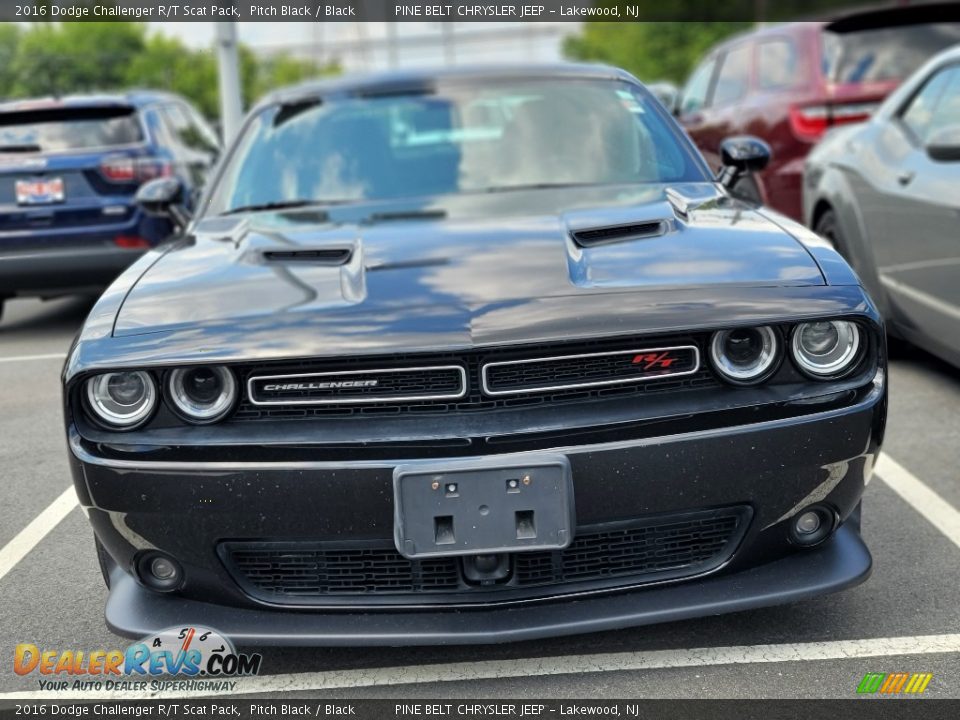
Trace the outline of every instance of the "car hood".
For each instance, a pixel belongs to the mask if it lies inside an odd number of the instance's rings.
[[[425,330],[452,320],[474,330],[481,316],[489,323],[493,310],[508,310],[498,322],[516,324],[516,317],[555,312],[555,322],[564,323],[559,306],[587,315],[625,303],[648,304],[672,293],[693,291],[706,301],[710,289],[823,286],[825,278],[807,248],[768,217],[719,193],[716,187],[707,183],[675,186],[519,191],[400,203],[369,203],[211,218],[197,223],[190,238],[173,246],[138,279],[122,304],[113,329],[114,337],[199,328],[230,328],[235,333],[264,327],[297,329],[303,322],[338,323],[338,342],[348,326],[353,340],[360,344],[401,325],[414,324]]]

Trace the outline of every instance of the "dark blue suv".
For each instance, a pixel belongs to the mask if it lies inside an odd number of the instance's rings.
[[[178,96],[153,91],[139,91],[116,95],[91,95],[0,103],[0,314],[5,299],[26,295],[46,298],[78,292],[99,292],[144,251],[162,241],[172,232],[168,219],[146,216],[133,202],[136,190],[144,181],[163,176],[176,176],[184,183],[188,205],[198,193],[204,179],[221,150],[217,135],[193,107]]]

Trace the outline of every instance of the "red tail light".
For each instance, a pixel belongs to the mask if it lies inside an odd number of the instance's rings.
[[[790,106],[789,116],[791,129],[795,137],[799,139],[814,142],[820,139],[830,124],[828,107],[823,105],[815,106]]]
[[[172,175],[172,168],[169,162],[156,158],[146,157],[110,156],[103,159],[100,166],[100,171],[104,178],[112,182],[125,183],[141,183],[154,178]]]
[[[123,235],[119,235],[114,238],[115,244],[119,247],[127,249],[144,249],[149,248],[149,242],[145,239],[139,236]]]
[[[837,125],[866,121],[879,104],[867,102],[827,105],[791,106],[789,112],[790,125],[793,133],[798,139],[814,142],[820,139],[827,129]]]

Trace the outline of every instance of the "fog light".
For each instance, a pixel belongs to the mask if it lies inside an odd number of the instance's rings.
[[[164,557],[157,557],[152,560],[150,566],[150,571],[156,579],[166,581],[174,577],[177,573],[177,569],[173,563],[168,559]]]
[[[810,547],[820,544],[832,535],[838,524],[838,517],[836,511],[826,505],[814,505],[806,508],[793,517],[789,526],[789,537],[794,544],[804,547]]]
[[[137,574],[141,582],[151,589],[162,592],[167,592],[175,590],[181,586],[183,579],[183,571],[179,563],[170,556],[157,552],[150,552],[141,556],[136,564]]]
[[[809,511],[802,514],[796,521],[796,528],[798,533],[804,535],[808,535],[817,531],[821,525],[820,518],[816,512]]]

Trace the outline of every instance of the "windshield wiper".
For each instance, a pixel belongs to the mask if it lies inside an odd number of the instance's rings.
[[[42,148],[36,144],[29,144],[26,143],[22,144],[0,145],[0,153],[18,153],[41,152]]]
[[[239,206],[225,211],[220,215],[230,215],[248,212],[253,212],[296,208],[346,204],[354,202],[356,200],[343,199],[313,200],[300,199],[277,201]]]
[[[564,188],[579,187],[583,187],[586,183],[534,183],[532,184],[523,184],[499,186],[493,186],[479,189],[473,192],[484,193],[495,193],[515,191]]]

